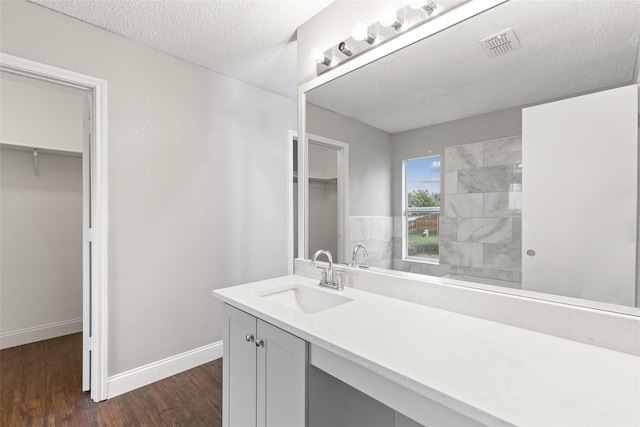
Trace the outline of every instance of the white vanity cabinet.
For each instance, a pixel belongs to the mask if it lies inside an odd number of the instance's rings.
[[[266,427],[300,427],[306,424],[307,342],[270,324],[225,303],[224,310],[223,406],[223,427],[247,427],[251,426]]]

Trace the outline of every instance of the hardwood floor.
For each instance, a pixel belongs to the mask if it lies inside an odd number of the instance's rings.
[[[82,338],[80,333],[7,349],[0,351],[0,427],[41,426],[110,426],[222,426],[222,359],[217,360],[125,394],[99,403],[92,402],[88,393],[81,392]]]

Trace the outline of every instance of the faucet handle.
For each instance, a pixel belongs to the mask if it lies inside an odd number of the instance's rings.
[[[342,272],[336,272],[335,275],[335,280],[334,285],[336,290],[342,290],[344,289],[344,285],[343,283],[346,273]]]
[[[321,274],[321,278],[320,283],[321,285],[325,285],[328,284],[327,271],[326,269],[322,269]]]

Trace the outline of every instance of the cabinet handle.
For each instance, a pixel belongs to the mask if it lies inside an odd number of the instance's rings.
[[[254,336],[250,334],[248,334],[245,336],[245,340],[248,342],[250,342],[254,341]]]
[[[264,347],[264,340],[260,339],[261,340],[256,340],[255,343],[256,347]]]

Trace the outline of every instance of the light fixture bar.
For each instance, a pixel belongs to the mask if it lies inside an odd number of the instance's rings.
[[[353,25],[351,33],[352,37],[341,42],[332,48],[313,56],[316,62],[316,72],[318,76],[329,70],[334,68],[387,41],[436,17],[441,11],[445,12],[456,7],[456,5],[450,8],[444,9],[433,0],[414,0],[408,5],[396,10],[393,5],[382,6],[378,15],[379,21],[369,26],[361,22],[357,22]]]

